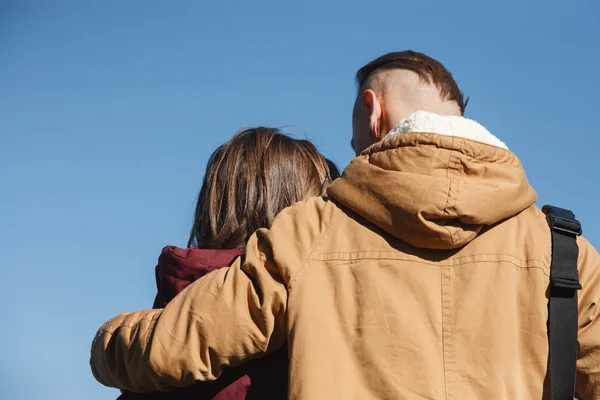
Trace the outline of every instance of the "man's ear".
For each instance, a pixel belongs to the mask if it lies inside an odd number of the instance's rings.
[[[376,140],[380,140],[381,138],[380,120],[382,115],[382,106],[375,92],[370,89],[366,89],[363,94],[363,101],[366,109],[369,116],[369,129],[372,135]]]

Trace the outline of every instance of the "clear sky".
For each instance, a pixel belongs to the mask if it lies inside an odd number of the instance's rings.
[[[539,204],[551,203],[574,209],[592,243],[600,246],[598,126],[593,122],[600,110],[600,7],[596,0],[544,1],[293,1],[50,1],[0,0],[0,296],[4,309],[0,332],[0,399],[111,399],[119,393],[95,383],[89,369],[89,346],[96,330],[104,321],[117,313],[151,307],[155,290],[153,267],[163,245],[185,245],[207,156],[241,127],[252,125],[287,126],[290,133],[313,140],[319,149],[343,167],[354,156],[349,146],[355,70],[372,59],[389,51],[415,49],[437,57],[451,70],[470,99],[466,114],[484,125],[519,155],[539,196]]]

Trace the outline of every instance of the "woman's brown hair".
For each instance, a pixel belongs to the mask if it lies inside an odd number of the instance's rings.
[[[228,142],[218,148],[210,157],[196,207],[194,221],[187,247],[193,247],[219,249],[244,248],[249,237],[259,228],[269,228],[275,216],[283,209],[297,202],[315,196],[324,195],[326,187],[340,175],[335,165],[320,154],[312,143],[306,140],[297,140],[283,134],[276,128],[257,127],[240,131]]]

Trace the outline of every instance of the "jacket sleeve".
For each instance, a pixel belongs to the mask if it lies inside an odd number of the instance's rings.
[[[600,399],[600,256],[594,247],[584,238],[578,239],[579,251],[578,268],[582,289],[579,294],[579,353],[577,366],[576,387],[577,397],[582,400],[591,399]]]
[[[105,323],[98,331],[92,345],[90,364],[95,378],[105,385],[135,392],[166,391],[191,385],[196,381],[215,380],[225,367],[239,365],[276,350],[284,344],[287,334],[287,307],[288,287],[325,231],[327,218],[326,202],[319,198],[293,206],[283,211],[275,220],[270,230],[260,229],[249,240],[244,257],[238,258],[230,267],[217,270],[196,281],[179,294],[163,309],[124,313]]]

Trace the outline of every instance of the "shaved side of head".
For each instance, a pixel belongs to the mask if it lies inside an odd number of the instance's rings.
[[[390,119],[399,121],[413,112],[420,110],[428,111],[441,115],[453,115],[458,116],[463,115],[459,106],[455,101],[442,98],[439,88],[416,73],[410,70],[398,69],[376,71],[366,83],[365,89],[371,89],[381,96],[384,102],[388,105],[387,109],[390,114],[400,114],[393,110],[402,110],[401,115],[397,115]]]

